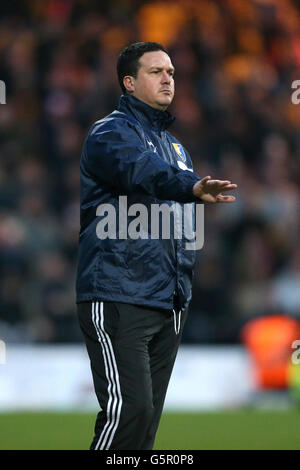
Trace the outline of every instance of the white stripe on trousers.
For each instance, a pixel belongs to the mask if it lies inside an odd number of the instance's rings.
[[[178,320],[178,324],[176,327],[176,313],[175,309],[173,309],[174,319],[174,328],[176,335],[179,334],[180,328],[181,314],[181,310],[179,311]]]
[[[93,303],[92,304],[92,318],[102,350],[105,367],[105,371],[108,382],[108,393],[109,397],[107,407],[107,421],[96,445],[94,450],[108,450],[110,446],[119,423],[122,404],[122,398],[121,394],[119,376],[113,349],[112,346],[109,335],[104,331],[104,323],[103,302],[100,303],[100,325],[99,322],[99,302]]]

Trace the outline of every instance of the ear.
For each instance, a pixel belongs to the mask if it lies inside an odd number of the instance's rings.
[[[125,88],[127,92],[131,93],[135,91],[135,86],[134,78],[131,76],[125,76],[123,79],[123,83]]]

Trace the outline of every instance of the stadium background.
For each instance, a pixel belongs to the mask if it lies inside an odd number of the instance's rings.
[[[249,320],[279,313],[300,321],[300,246],[299,242],[300,152],[300,107],[291,102],[292,82],[300,78],[300,2],[295,0],[187,0],[161,1],[115,0],[109,2],[89,0],[22,0],[3,3],[0,13],[0,79],[6,83],[6,105],[0,105],[0,336],[8,348],[24,344],[32,346],[82,344],[82,337],[77,324],[74,287],[76,270],[79,221],[79,161],[82,142],[91,123],[109,113],[117,106],[120,94],[115,68],[118,53],[128,43],[140,40],[159,41],[168,48],[176,69],[176,95],[170,111],[177,116],[172,131],[190,151],[197,174],[232,180],[238,184],[236,204],[205,207],[205,247],[198,252],[190,314],[183,336],[183,345],[241,346],[241,332]],[[19,425],[12,419],[26,420],[20,415],[8,415],[2,406],[0,419],[9,431]],[[295,419],[296,411],[280,415],[280,423]],[[0,448],[18,448],[18,438],[13,444],[3,439]],[[199,434],[199,443],[185,445],[205,446],[205,438]],[[275,438],[267,445],[280,447]],[[226,428],[229,418],[220,417]],[[0,366],[0,378],[4,367],[10,367],[8,363]],[[279,426],[269,424],[273,430]]]

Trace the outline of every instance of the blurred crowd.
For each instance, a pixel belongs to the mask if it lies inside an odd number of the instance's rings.
[[[195,170],[200,176],[229,179],[238,185],[235,204],[205,205],[205,239],[203,249],[198,252],[190,314],[184,332],[183,343],[239,343],[241,327],[251,318],[280,312],[300,319],[300,245],[299,241],[300,157],[300,106],[291,102],[292,82],[300,78],[300,0],[163,0],[159,1],[119,0],[17,0],[1,4],[0,29],[0,79],[6,83],[6,103],[0,106],[0,338],[11,342],[74,342],[82,340],[76,317],[75,284],[79,222],[79,162],[82,143],[91,124],[117,108],[120,92],[115,68],[119,52],[128,43],[144,40],[160,42],[169,50],[175,69],[176,95],[170,111],[177,117],[169,132],[179,138],[192,156]]]

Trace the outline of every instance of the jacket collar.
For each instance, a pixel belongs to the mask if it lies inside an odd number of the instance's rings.
[[[164,111],[158,110],[152,107],[133,96],[128,94],[125,94],[121,96],[118,109],[121,111],[125,112],[129,110],[138,120],[160,130],[164,130],[172,124],[175,119],[168,111]]]

